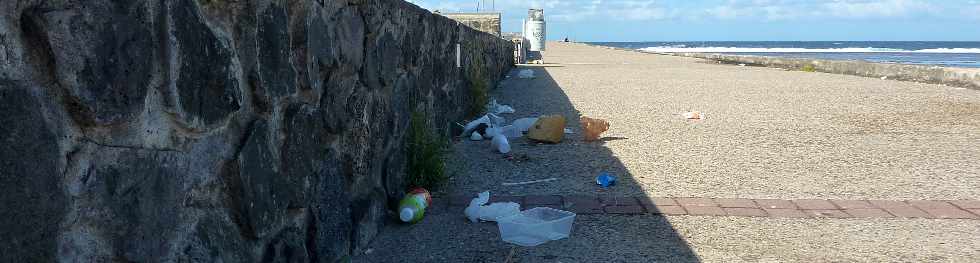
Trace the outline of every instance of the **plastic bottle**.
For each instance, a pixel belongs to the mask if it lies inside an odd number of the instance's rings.
[[[424,215],[425,210],[431,203],[431,196],[425,189],[417,188],[409,192],[409,195],[402,199],[399,205],[399,219],[404,222],[411,223],[419,222]]]

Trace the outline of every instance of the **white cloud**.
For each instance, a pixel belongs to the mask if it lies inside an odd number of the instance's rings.
[[[484,0],[487,6],[493,1],[496,9],[504,11],[504,16],[515,20],[525,16],[527,8],[543,8],[549,20],[568,22],[573,21],[642,21],[676,19],[695,20],[715,19],[726,20],[758,20],[762,21],[812,19],[852,19],[856,20],[928,17],[947,17],[951,14],[963,14],[959,17],[970,17],[977,18],[980,14],[980,1],[976,0],[701,0],[695,1],[687,0]],[[476,8],[477,0],[422,0],[415,3],[431,10],[441,10],[447,12],[473,12]]]
[[[745,19],[788,20],[804,18],[826,19],[824,18],[857,19],[900,18],[928,15],[940,15],[943,11],[941,6],[918,0],[843,0],[821,1],[789,0],[757,0],[747,1],[731,0],[724,4],[707,8],[701,13],[717,19]]]
[[[493,2],[494,9],[516,13],[523,17],[528,8],[544,8],[547,19],[558,21],[578,21],[598,19],[616,20],[623,21],[657,20],[668,18],[673,13],[662,7],[659,0],[581,0],[577,1],[571,0],[498,0]],[[418,5],[431,10],[439,10],[447,12],[471,12],[476,10],[477,1],[414,1]],[[491,6],[490,0],[486,0],[487,9]]]
[[[836,1],[822,4],[822,6],[827,15],[843,18],[882,18],[905,17],[921,14],[929,14],[938,12],[938,8],[930,4],[924,2],[911,0],[886,0],[884,1]]]

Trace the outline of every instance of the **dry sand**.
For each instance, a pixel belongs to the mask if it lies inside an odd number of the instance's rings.
[[[547,65],[524,67],[535,70],[537,79],[509,78],[494,94],[500,103],[513,105],[519,113],[504,116],[509,119],[546,114],[564,114],[577,132],[558,145],[529,145],[522,139],[513,142],[515,156],[527,155],[531,161],[518,163],[505,160],[489,148],[489,142],[457,142],[456,175],[451,192],[466,193],[482,190],[516,194],[597,192],[591,181],[600,172],[607,171],[619,175],[622,184],[605,194],[642,194],[653,196],[743,197],[748,198],[903,199],[980,199],[980,91],[936,85],[842,75],[713,64],[699,59],[648,54],[575,44],[553,43],[545,54]],[[607,119],[611,125],[603,143],[583,143],[577,121],[578,115]],[[523,181],[556,177],[559,181],[529,186],[502,187],[499,183]],[[693,122],[679,116],[685,111],[703,111],[708,118]]]

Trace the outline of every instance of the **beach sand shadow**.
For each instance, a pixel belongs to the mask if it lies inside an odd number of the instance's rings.
[[[594,214],[577,214],[570,237],[531,247],[520,247],[502,241],[495,223],[470,223],[463,215],[464,204],[477,193],[490,190],[493,201],[508,201],[510,196],[573,196],[613,204],[628,205],[636,200],[649,200],[641,185],[607,145],[611,143],[629,143],[629,139],[615,135],[616,124],[612,123],[609,131],[598,141],[588,142],[582,141],[582,130],[578,122],[582,114],[548,72],[549,68],[520,66],[492,93],[499,103],[512,105],[518,113],[504,115],[509,122],[519,118],[555,114],[563,115],[567,120],[567,127],[575,131],[558,144],[541,144],[521,138],[511,140],[512,152],[507,155],[496,152],[487,140],[475,142],[464,139],[455,142],[451,160],[453,177],[447,187],[436,193],[442,202],[456,202],[456,205],[436,204],[419,224],[407,225],[391,221],[372,245],[372,253],[355,257],[358,261],[381,262],[403,257],[412,262],[503,262],[509,258],[513,262],[699,262],[698,258],[684,239],[656,209],[643,208],[647,213],[636,215]],[[605,189],[595,184],[595,176],[605,172],[617,176],[616,185]],[[535,71],[535,79],[518,79],[517,71],[530,68]],[[524,185],[506,186],[501,183],[551,179],[558,180]],[[567,199],[562,205],[533,205],[526,201],[522,209],[545,206],[569,210]]]

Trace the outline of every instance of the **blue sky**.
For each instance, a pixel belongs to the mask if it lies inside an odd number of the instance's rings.
[[[525,17],[528,8],[544,8],[549,39],[560,39],[566,36],[577,41],[741,41],[764,40],[807,41],[825,40],[852,41],[980,41],[980,0],[618,0],[494,0],[496,10],[503,12],[503,31],[520,31],[521,19]],[[485,2],[488,10],[492,0],[479,1],[475,0],[458,1],[452,0],[409,0],[425,9],[449,12],[474,12],[478,2]]]

